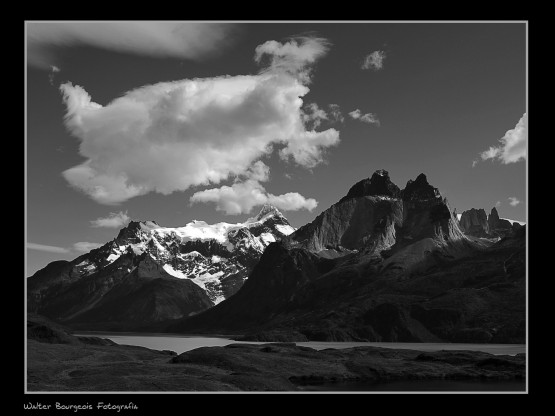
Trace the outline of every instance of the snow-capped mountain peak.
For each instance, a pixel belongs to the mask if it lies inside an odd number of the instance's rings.
[[[98,272],[125,254],[139,256],[146,253],[169,274],[180,279],[189,279],[205,290],[213,303],[219,303],[237,291],[246,279],[251,269],[269,244],[290,234],[295,230],[277,208],[267,204],[263,206],[258,215],[241,223],[232,223],[222,222],[210,224],[200,220],[194,220],[181,227],[164,227],[153,221],[132,221],[125,227],[121,229],[115,239],[81,257],[76,271],[80,277]]]
[[[283,217],[282,213],[274,206],[270,204],[264,204],[259,213],[255,218],[255,221],[260,221],[264,219],[268,218],[272,216],[276,216]]]

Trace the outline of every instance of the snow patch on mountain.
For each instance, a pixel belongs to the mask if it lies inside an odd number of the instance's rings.
[[[182,258],[194,258],[198,257],[204,259],[205,259],[205,257],[197,251],[192,251],[188,253],[186,253],[181,255]]]
[[[147,254],[170,275],[180,279],[189,279],[203,289],[214,303],[219,303],[236,292],[246,279],[250,271],[268,245],[295,231],[289,224],[286,218],[273,206],[265,205],[257,216],[249,219],[242,223],[231,223],[221,222],[214,224],[208,224],[204,221],[195,220],[182,227],[164,227],[153,221],[133,221],[120,231],[117,238],[86,255],[86,259],[76,266],[76,272],[78,276],[94,273],[112,263],[125,254],[136,257]]]
[[[106,260],[111,263],[121,256],[121,253],[111,253],[107,258]]]
[[[75,266],[75,270],[81,275],[87,275],[93,273],[97,268],[95,264],[85,259],[81,262]]]
[[[215,273],[206,273],[202,274],[192,281],[205,290],[212,301],[217,304],[226,299],[222,291],[217,287],[220,282],[220,278],[224,275],[224,271],[219,271]]]
[[[130,244],[130,246],[135,255],[140,255],[145,252],[146,248],[143,242],[139,244]],[[126,250],[126,246],[122,246],[124,251]]]
[[[289,225],[280,225],[278,224],[275,226],[278,231],[285,235],[289,235],[293,233],[296,229],[292,227]]]
[[[519,221],[506,218],[500,218],[500,220],[505,220],[510,222],[512,226],[513,223],[517,223],[522,226],[526,225],[526,222]]]
[[[194,220],[183,227],[175,228],[170,228],[168,227],[153,229],[153,234],[159,237],[171,236],[173,234],[177,236],[184,242],[198,240],[203,241],[214,240],[225,246],[229,251],[233,251],[233,246],[229,241],[227,237],[228,232],[232,229],[241,228],[243,224],[231,224],[222,222],[216,224],[210,225],[203,221]]]
[[[187,277],[183,272],[175,270],[170,264],[165,264],[164,266],[163,264],[163,269],[169,274],[175,277],[182,279],[186,279]]]
[[[270,233],[262,233],[259,238],[260,238],[261,244],[267,245],[271,243],[271,242],[275,242],[276,240],[274,235]]]

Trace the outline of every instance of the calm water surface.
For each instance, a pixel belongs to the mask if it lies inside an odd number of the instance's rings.
[[[107,338],[119,344],[142,346],[152,349],[174,351],[179,354],[200,347],[223,346],[234,343],[263,344],[267,342],[237,341],[223,337],[191,336],[160,334],[142,334],[83,332],[74,333],[78,336],[94,336],[102,338]],[[524,344],[471,344],[449,343],[406,343],[374,342],[327,342],[311,341],[309,342],[296,342],[297,345],[310,347],[319,350],[330,348],[341,349],[362,346],[369,346],[399,349],[411,349],[423,351],[454,350],[464,350],[481,351],[498,355],[514,355],[527,352]]]

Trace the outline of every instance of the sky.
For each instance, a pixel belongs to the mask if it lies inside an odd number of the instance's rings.
[[[277,206],[295,228],[305,225],[344,196],[353,184],[382,168],[401,189],[422,172],[459,213],[471,208],[484,208],[488,214],[494,205],[502,218],[527,221],[527,48],[526,23],[314,22],[124,22],[26,22],[26,276],[31,275],[54,260],[69,260],[113,239],[130,220],[153,220],[162,226],[179,227],[193,220],[238,223],[257,214],[264,202]]]

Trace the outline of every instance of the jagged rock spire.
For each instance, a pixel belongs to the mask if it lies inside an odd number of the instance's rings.
[[[415,180],[409,180],[405,188],[401,193],[403,200],[422,199],[430,199],[435,198],[440,196],[439,190],[428,183],[426,175],[424,173],[420,173]]]
[[[340,200],[339,202],[349,199],[366,196],[386,196],[395,198],[400,195],[400,189],[390,180],[389,173],[385,170],[382,169],[375,171],[371,178],[364,179],[358,182],[350,188],[347,195]]]

